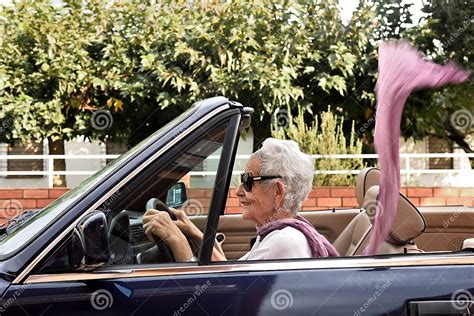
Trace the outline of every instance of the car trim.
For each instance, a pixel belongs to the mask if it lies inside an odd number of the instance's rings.
[[[235,159],[235,154],[237,150],[238,140],[240,134],[239,127],[241,123],[241,116],[234,115],[230,120],[227,129],[223,144],[221,158],[218,165],[209,211],[207,222],[203,237],[203,242],[198,257],[199,265],[207,265],[211,263],[212,252],[214,248],[215,239],[220,215],[225,208],[227,196],[232,175],[232,172],[229,172],[233,167]]]
[[[230,108],[229,103],[226,103],[206,115],[196,122],[182,133],[178,135],[171,141],[144,162],[137,168],[131,172],[100,199],[64,230],[64,231],[55,238],[53,242],[43,249],[39,255],[15,278],[12,284],[20,284],[34,268],[67,234],[88,214],[94,210],[109,198],[118,190],[124,186],[129,180],[135,176],[178,142],[207,121],[221,112]]]
[[[41,275],[32,275],[27,278],[24,283],[29,284],[53,282],[68,282],[92,280],[129,278],[142,277],[156,277],[165,276],[236,272],[283,271],[319,269],[356,268],[402,267],[413,266],[470,265],[474,264],[474,259],[468,255],[460,256],[461,255],[444,257],[426,254],[416,255],[405,257],[403,254],[398,257],[382,258],[357,258],[351,257],[347,258],[332,258],[312,260],[303,260],[299,261],[291,260],[283,260],[280,262],[257,262],[253,263],[241,262],[235,262],[231,264],[212,264],[208,266],[194,266],[184,265],[173,267],[140,267],[132,270],[129,268],[122,270],[114,268],[108,271],[77,273],[47,274]]]

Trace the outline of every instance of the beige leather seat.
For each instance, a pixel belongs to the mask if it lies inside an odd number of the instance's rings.
[[[349,224],[338,237],[333,244],[341,256],[353,256],[360,248],[362,243],[368,236],[372,227],[369,217],[366,212],[361,210],[361,211]],[[364,200],[365,194],[370,187],[379,184],[380,172],[378,168],[366,168],[359,173],[356,182],[356,196],[359,206],[361,207]]]
[[[422,234],[426,228],[426,223],[422,215],[419,211],[403,194],[399,193],[399,196],[397,208],[397,213],[388,238],[382,244],[379,249],[377,254],[415,253],[424,252],[418,248],[414,242],[414,239]],[[365,209],[367,214],[375,214],[375,210],[370,210],[370,208],[375,208],[377,198],[379,191],[379,186],[373,186],[366,192],[362,208]],[[361,247],[354,253],[357,255],[361,254],[363,250],[368,244],[369,239],[367,236],[361,244]],[[370,216],[370,220],[373,225],[376,216]]]
[[[358,252],[362,251],[361,244],[367,239],[372,227],[370,220],[366,212],[364,210],[355,217],[343,231],[333,243],[334,246],[338,251],[341,256],[353,256]]]
[[[372,167],[371,168],[367,168],[361,171],[358,175],[356,181],[356,198],[359,205],[361,207],[363,203],[367,191],[371,186],[379,185],[380,177],[380,169]]]
[[[380,177],[380,171],[376,168],[366,168],[358,176],[356,184],[356,195],[358,202],[361,207],[361,211],[349,224],[335,241],[333,244],[339,252],[341,256],[346,256],[361,255],[368,243],[369,239],[369,234],[372,228],[372,223],[375,218],[374,214],[375,203],[379,189],[378,185]],[[397,215],[389,237],[380,247],[378,254],[421,252],[412,241],[415,238],[424,232],[426,225],[424,220],[421,214],[418,210],[404,195],[400,193],[398,205]]]

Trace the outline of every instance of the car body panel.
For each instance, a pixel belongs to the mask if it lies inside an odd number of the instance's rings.
[[[474,207],[458,206],[434,206],[432,207],[421,207],[419,208],[427,224],[425,232],[420,236],[415,239],[418,246],[425,251],[457,251],[461,249],[465,239],[474,238]]]
[[[28,285],[10,308],[6,310],[7,314],[18,315],[39,314],[46,311],[50,315],[62,315],[66,313],[73,315],[98,312],[91,302],[94,298],[94,293],[107,290],[110,295],[111,306],[105,310],[105,314],[115,315],[146,314],[159,312],[160,315],[179,315],[182,306],[187,314],[196,315],[285,315],[291,314],[304,315],[404,315],[409,301],[435,301],[450,300],[453,292],[465,288],[466,283],[474,284],[474,273],[472,265],[461,265],[454,268],[449,266],[366,268],[323,269],[303,270],[234,272],[179,276],[166,276],[135,278],[80,281],[60,283],[44,283]],[[14,286],[9,292],[21,291],[21,286]]]

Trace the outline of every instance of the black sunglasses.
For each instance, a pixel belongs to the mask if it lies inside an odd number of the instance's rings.
[[[248,173],[243,173],[240,175],[241,183],[246,191],[249,192],[252,190],[252,185],[254,181],[260,181],[273,179],[278,178],[283,178],[280,176],[252,176]]]

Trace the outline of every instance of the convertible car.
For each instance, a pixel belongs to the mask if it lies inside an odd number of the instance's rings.
[[[462,206],[417,208],[403,194],[399,195],[397,216],[389,237],[375,256],[363,256],[362,251],[367,244],[375,215],[371,207],[378,194],[379,171],[374,168],[365,169],[358,175],[356,191],[360,208],[300,212],[335,245],[341,256],[328,258],[254,261],[237,261],[249,250],[256,235],[254,224],[242,220],[239,214],[224,214],[240,134],[250,123],[253,109],[217,96],[198,103],[125,154],[41,211],[23,213],[0,231],[0,315],[66,315],[93,314],[116,315],[451,315],[467,315],[474,311],[472,296],[474,288],[474,231],[474,209]],[[209,192],[209,205],[202,203],[200,212],[188,212],[190,218],[204,233],[203,243],[191,245],[198,261],[177,262],[161,240],[149,241],[143,231],[143,214],[149,207],[167,211],[169,207],[189,209],[189,173],[203,170],[202,165],[211,155],[219,158],[211,160],[217,170],[212,174],[213,184]],[[215,244],[230,261],[213,263],[210,255]]]

